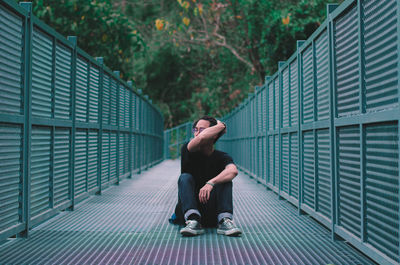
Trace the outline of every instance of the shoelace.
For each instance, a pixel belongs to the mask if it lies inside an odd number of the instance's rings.
[[[195,220],[187,220],[186,223],[187,226],[191,228],[196,228],[197,224],[197,221]]]
[[[234,226],[233,221],[227,218],[227,219],[224,220],[223,224],[229,229],[234,228]]]

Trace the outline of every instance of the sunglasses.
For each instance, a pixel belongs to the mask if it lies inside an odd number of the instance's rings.
[[[196,127],[192,129],[193,134],[194,133],[199,132],[200,133],[207,128],[201,128],[203,127],[198,128]]]

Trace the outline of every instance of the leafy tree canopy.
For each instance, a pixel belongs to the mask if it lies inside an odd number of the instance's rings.
[[[113,8],[112,3],[108,0],[37,0],[33,2],[33,14],[56,30],[64,36],[73,35],[78,37],[78,46],[89,54],[94,57],[103,57],[106,65],[113,70],[120,70],[122,79],[128,79],[133,77],[133,62],[134,53],[141,52],[144,46],[143,41],[132,20],[131,20],[117,9]]]
[[[326,3],[343,1],[329,0],[157,0],[36,0],[34,4],[34,14],[64,35],[77,35],[79,46],[93,56],[104,56],[106,65],[115,70],[120,70],[124,79],[133,79],[136,86],[144,91],[163,112],[165,121],[165,127],[171,127],[197,118],[201,115],[206,114],[222,117],[228,113],[254,90],[254,86],[263,84],[265,76],[275,73],[278,61],[285,61],[295,52],[297,40],[306,39],[322,24],[326,16]]]

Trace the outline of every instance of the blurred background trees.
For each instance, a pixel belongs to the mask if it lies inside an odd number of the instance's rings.
[[[166,128],[192,120],[204,114],[208,114],[221,117],[228,113],[254,90],[254,86],[263,84],[265,75],[272,75],[277,69],[277,62],[288,59],[295,51],[296,40],[307,39],[320,25],[326,19],[326,4],[330,2],[339,3],[343,1],[321,0],[197,0],[33,0],[33,13],[63,35],[78,35],[78,46],[93,56],[103,56],[109,69],[121,71],[121,78],[134,81],[135,87],[143,90],[163,112]]]

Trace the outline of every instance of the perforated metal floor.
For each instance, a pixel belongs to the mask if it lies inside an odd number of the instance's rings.
[[[279,200],[277,196],[241,173],[234,181],[234,199],[235,221],[243,230],[242,237],[232,238],[217,235],[215,229],[207,229],[205,235],[191,238],[182,238],[179,233],[180,227],[169,224],[168,219],[174,208],[177,198],[177,180],[180,168],[179,161],[168,160],[132,179],[122,181],[120,186],[114,186],[103,192],[102,196],[94,196],[79,204],[73,212],[64,212],[44,223],[32,230],[29,239],[11,239],[0,246],[0,264],[275,264],[374,264],[343,241],[331,241],[329,232],[306,215],[298,216],[296,208],[285,201]]]

